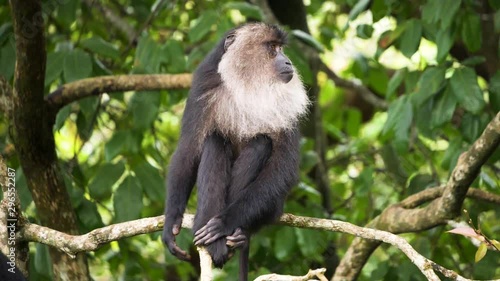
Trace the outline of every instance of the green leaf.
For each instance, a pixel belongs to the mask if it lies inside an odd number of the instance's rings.
[[[461,64],[465,66],[469,66],[472,67],[476,65],[484,63],[486,60],[486,58],[482,56],[472,56],[462,61]]]
[[[480,116],[478,116],[467,112],[462,116],[462,120],[460,126],[460,130],[462,133],[463,138],[469,143],[473,143],[481,134],[485,128],[487,124],[487,120],[485,123]]]
[[[390,107],[389,107],[387,120],[382,131],[383,135],[387,136],[390,134],[394,134],[394,141],[395,145],[400,151],[404,149],[407,145],[409,138],[409,128],[410,128],[413,116],[413,108],[408,96],[402,96],[398,98],[398,99],[391,103]]]
[[[349,14],[349,21],[351,21],[357,18],[359,15],[360,14],[366,10],[370,2],[370,0],[358,0],[356,4],[351,10]]]
[[[241,2],[230,2],[223,5],[223,9],[226,10],[237,10],[245,17],[253,19],[253,20],[262,21],[263,17],[261,9],[257,6],[249,3]]]
[[[404,31],[399,40],[400,40],[399,50],[403,53],[402,54],[409,58],[417,51],[420,44],[421,39],[422,35],[422,26],[420,21],[416,19],[411,19],[406,23],[406,27]]]
[[[461,4],[461,0],[433,0],[439,3],[440,7],[438,11],[438,16],[441,21],[441,25],[440,29],[447,29],[451,24],[455,18],[456,14],[459,9]]]
[[[360,24],[362,25],[358,25],[356,28],[357,37],[364,39],[368,39],[372,37],[374,29],[372,25],[366,24]]]
[[[40,243],[36,243],[36,253],[34,256],[34,267],[36,270],[37,274],[41,275],[45,277],[49,280],[53,280],[52,275],[52,266],[51,257],[49,253],[48,246]]]
[[[454,38],[450,30],[448,29],[440,29],[437,34],[436,37],[436,43],[438,50],[436,57],[437,62],[442,62],[448,55],[451,48],[454,42]]]
[[[81,46],[97,54],[102,55],[102,56],[111,58],[116,59],[120,58],[120,54],[118,48],[114,45],[106,41],[102,38],[98,36],[96,36],[86,39],[81,42]]]
[[[475,71],[472,69],[467,67],[463,67],[455,70],[454,74],[450,79],[450,83],[452,91],[461,105],[468,111],[475,113],[479,113],[484,108],[485,104],[482,93],[477,81],[477,77]]]
[[[457,103],[457,99],[453,94],[449,85],[444,92],[438,97],[435,107],[433,108],[431,120],[431,128],[436,128],[448,122],[452,119]]]
[[[283,262],[288,260],[293,259],[293,254],[296,244],[296,240],[295,233],[293,228],[286,227],[282,227],[276,232],[274,242],[274,255],[278,260]]]
[[[132,176],[128,176],[121,184],[115,193],[113,201],[114,205],[115,214],[114,223],[128,221],[140,218],[141,211],[143,207],[142,199],[143,195],[142,188],[140,183],[136,178]]]
[[[66,53],[64,52],[51,52],[47,54],[46,70],[45,79],[45,83],[46,87],[48,85],[59,77],[63,70]]]
[[[166,60],[165,61],[168,73],[179,73],[187,71],[186,58],[184,52],[183,46],[180,41],[175,40],[171,39],[166,42],[163,48],[163,56]]]
[[[82,79],[87,78],[91,75],[92,71],[92,64],[91,59],[89,55],[80,49],[76,49],[69,52],[64,58],[64,64],[63,69],[64,77],[66,82],[71,82]]]
[[[16,61],[16,54],[15,47],[14,49],[15,44],[13,41],[9,41],[0,51],[0,75],[2,76],[8,81],[12,79],[14,72],[15,65]]]
[[[308,63],[307,62],[300,53],[297,52],[295,48],[290,47],[285,49],[286,54],[292,62],[297,71],[301,77],[303,82],[306,84],[311,84],[313,81],[313,74]]]
[[[297,242],[299,246],[299,249],[303,256],[313,257],[319,254],[321,250],[325,248],[325,242],[318,238],[318,233],[313,230],[309,229],[300,229],[294,228],[297,238]]]
[[[130,108],[133,116],[134,126],[136,128],[143,130],[150,128],[158,116],[159,107],[160,101],[160,96],[158,92],[136,92],[132,97],[130,103]]]
[[[162,58],[162,49],[155,40],[148,36],[144,36],[140,38],[136,51],[134,63],[134,73],[158,73],[160,69],[160,66]]]
[[[498,10],[497,10],[494,16],[494,27],[496,33],[500,32],[500,9]]]
[[[397,70],[391,78],[388,83],[386,97],[387,100],[391,99],[403,81],[408,71],[408,69],[407,68],[403,68],[398,70]]]
[[[68,105],[64,107],[57,113],[56,120],[54,126],[54,130],[58,131],[59,130],[60,130],[71,113],[71,105]]]
[[[489,100],[493,110],[496,112],[500,112],[500,71],[497,71],[494,76],[490,79],[489,88]]]
[[[445,78],[445,73],[446,69],[443,67],[429,67],[424,71],[417,84],[417,88],[415,93],[411,97],[412,101],[416,107],[420,106],[439,91],[443,87],[443,83]]]
[[[324,49],[321,43],[319,42],[313,37],[309,34],[301,30],[292,30],[292,32],[290,33],[294,34],[292,35],[300,39],[306,43],[307,44],[313,47],[320,52],[322,52],[325,50]]]
[[[449,143],[449,145],[443,157],[441,164],[442,168],[451,171],[455,166],[457,162],[459,155],[463,152],[463,148],[462,145],[463,141],[460,137],[458,138],[453,138]]]
[[[461,19],[462,26],[461,27],[461,35],[462,39],[466,46],[469,51],[472,52],[478,51],[481,47],[482,43],[482,35],[481,20],[478,14],[474,12],[467,12]]]
[[[151,201],[162,202],[165,198],[165,187],[163,178],[160,175],[159,170],[150,165],[148,162],[144,162],[134,168],[134,171],[138,180],[140,181],[145,193]]]
[[[111,139],[105,144],[104,155],[107,162],[111,161],[117,156],[122,153],[128,153],[133,154],[138,153],[140,147],[141,139],[141,135],[128,130],[121,131],[116,131]]]
[[[203,12],[201,16],[196,22],[194,26],[188,31],[188,36],[191,42],[194,43],[199,41],[200,40],[211,31],[212,26],[216,23],[218,19],[218,15],[216,11],[212,10],[208,10],[208,11]]]
[[[101,200],[109,198],[112,194],[112,187],[120,178],[125,171],[125,167],[124,162],[120,161],[115,164],[109,163],[103,164],[97,171],[93,179],[88,187],[90,196],[97,200]]]
[[[440,16],[439,18],[439,13],[441,5],[440,0],[428,0],[422,8],[422,20],[429,24],[434,24],[438,23]]]
[[[475,261],[476,263],[483,259],[487,252],[487,245],[485,243],[481,243],[476,252],[475,257]]]
[[[95,229],[103,226],[102,218],[97,209],[96,203],[88,200],[84,199],[81,205],[77,208],[76,212],[79,220],[83,226],[83,232],[88,232]]]
[[[77,10],[78,9],[81,2],[79,1],[72,0],[68,1],[61,1],[61,4],[57,6],[57,20],[58,20],[69,29],[69,28],[76,18],[76,14]]]

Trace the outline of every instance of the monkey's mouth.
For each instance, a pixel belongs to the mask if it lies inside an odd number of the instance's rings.
[[[279,76],[280,80],[284,82],[285,83],[286,83],[290,82],[293,77],[293,73],[295,73],[292,71],[282,71],[284,72],[280,72]]]

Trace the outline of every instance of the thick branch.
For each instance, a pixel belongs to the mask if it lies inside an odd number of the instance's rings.
[[[8,82],[6,81],[4,77],[0,76],[0,111],[6,113],[8,119],[13,106],[12,103],[12,89]]]
[[[440,187],[429,188],[408,197],[399,203],[402,207],[408,209],[415,208],[425,203],[433,200],[442,196],[445,189],[445,185]],[[467,197],[479,200],[488,203],[496,204],[500,205],[500,195],[495,194],[491,193],[475,188],[470,188],[467,192]]]
[[[405,204],[399,203],[389,207],[383,211],[380,215],[373,219],[367,226],[388,231],[394,233],[415,232],[425,230],[439,225],[446,224],[448,220],[453,218],[459,215],[462,204],[468,192],[469,187],[476,177],[481,167],[499,146],[500,142],[500,113],[498,113],[488,125],[482,134],[471,147],[470,149],[462,154],[447,183],[443,191],[443,196],[437,198],[423,208],[407,209],[408,203],[413,206],[410,199]],[[358,275],[371,254],[380,244],[379,242],[356,239],[352,243],[338,267],[335,273],[333,280],[354,280]]]
[[[158,217],[146,218],[117,224],[108,226],[94,230],[84,235],[74,236],[33,224],[26,224],[19,233],[19,238],[24,240],[37,242],[58,248],[71,255],[84,251],[91,251],[95,250],[104,244],[123,238],[162,230],[164,221],[164,216],[156,216]],[[376,240],[391,244],[401,250],[419,269],[429,280],[440,280],[434,271],[435,268],[441,272],[452,272],[444,268],[427,259],[414,250],[406,240],[394,234],[384,231],[373,229],[360,227],[347,222],[335,220],[322,219],[284,214],[280,219],[280,223],[284,225],[295,227],[340,232],[351,234],[366,239]],[[194,217],[192,214],[185,214],[184,217],[182,227],[191,229]],[[458,275],[454,275],[454,280],[467,280]]]
[[[110,92],[129,91],[146,91],[151,90],[174,89],[187,88],[191,86],[192,74],[185,74],[178,74],[172,75],[168,74],[140,75],[127,75],[105,76],[84,79],[66,84],[61,87],[47,96],[46,100],[53,109],[57,110],[70,103],[83,98]]]

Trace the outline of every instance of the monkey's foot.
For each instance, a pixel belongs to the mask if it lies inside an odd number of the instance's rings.
[[[248,238],[246,233],[240,228],[237,228],[234,232],[234,233],[226,237],[227,240],[226,245],[232,249],[240,248],[246,246],[248,242]]]

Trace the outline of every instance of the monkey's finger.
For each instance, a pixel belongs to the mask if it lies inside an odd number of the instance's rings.
[[[197,231],[195,233],[195,237],[198,236],[202,235],[204,233],[206,234],[211,232],[215,232],[217,225],[212,225],[208,223],[206,225],[201,228]]]
[[[194,240],[194,244],[198,246],[201,245],[207,245],[213,242],[219,238],[222,237],[222,234],[218,233],[209,232],[205,233],[201,233],[199,236],[195,236]]]
[[[173,255],[182,260],[186,261],[190,261],[191,259],[190,255],[185,251],[180,248],[177,244],[173,243],[172,242],[169,246],[169,249]]]

